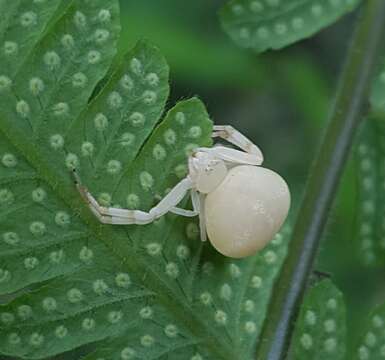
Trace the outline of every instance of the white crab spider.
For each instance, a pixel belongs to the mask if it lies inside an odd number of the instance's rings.
[[[265,246],[279,230],[286,218],[290,205],[290,193],[286,182],[276,173],[260,166],[263,162],[263,156],[261,150],[243,135],[231,126],[214,126],[212,137],[221,137],[244,151],[217,145],[212,148],[196,148],[188,160],[189,174],[174,187],[159,203],[148,212],[100,206],[96,200],[80,182],[79,176],[75,173],[77,188],[88,204],[91,210],[102,223],[115,225],[144,224],[150,223],[169,212],[190,217],[199,215],[201,237],[202,241],[206,241],[206,234],[215,248],[224,255],[236,258],[242,258],[253,254]],[[187,210],[176,207],[190,191],[193,206],[193,210]]]

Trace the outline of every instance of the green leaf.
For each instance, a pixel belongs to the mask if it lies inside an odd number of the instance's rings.
[[[17,0],[11,2],[6,0],[0,0],[0,28],[1,66],[2,72],[13,76],[17,70],[40,38],[56,11],[58,14],[62,9],[61,0],[43,1]]]
[[[287,233],[280,235],[259,255],[243,260],[231,260],[216,253],[209,243],[200,242],[197,220],[168,215],[147,226],[110,226],[99,223],[76,190],[71,173],[75,166],[83,182],[102,205],[147,210],[156,204],[186,173],[187,155],[197,146],[211,146],[212,123],[202,102],[196,98],[179,102],[161,118],[169,92],[167,63],[158,50],[146,42],[141,42],[126,55],[117,69],[109,70],[114,56],[120,26],[118,2],[73,0],[51,12],[29,51],[11,72],[0,72],[0,294],[11,300],[0,306],[0,354],[28,359],[49,358],[84,346],[87,359],[111,358],[116,359],[250,359],[266,313],[273,286],[287,251]],[[4,6],[4,17],[16,17],[6,11],[21,12],[11,6]],[[7,56],[0,54],[0,69],[6,69]],[[17,42],[24,43],[26,34],[19,32]],[[8,0],[0,4],[11,5],[14,1]],[[103,79],[107,73],[112,74],[109,79]]]
[[[294,336],[292,346],[292,358],[296,360],[329,360],[341,360],[345,358],[346,346],[346,331],[345,306],[342,294],[329,280],[325,280],[308,290],[297,322],[295,328]]]
[[[379,74],[378,75],[373,82],[371,90],[370,99],[371,106],[372,108],[372,112],[376,114],[377,113],[383,114],[385,111],[385,71],[383,71]],[[381,68],[384,69],[383,65]]]
[[[359,192],[356,220],[356,248],[359,259],[366,265],[376,265],[384,263],[385,243],[385,225],[383,215],[385,211],[384,182],[385,184],[385,165],[383,160],[385,155],[385,133],[384,122],[380,117],[372,116],[365,120],[356,149],[356,160],[358,192]]]
[[[221,20],[223,28],[233,40],[240,46],[246,48],[250,48],[258,52],[262,52],[269,49],[279,49],[286,46],[313,35],[322,29],[332,24],[342,16],[351,11],[359,4],[360,0],[326,0],[322,1],[318,0],[231,0],[225,5],[221,11]]]
[[[359,196],[356,214],[356,249],[359,258],[365,265],[380,265],[384,264],[385,244],[385,223],[383,217],[385,213],[385,199],[384,195],[385,173],[385,165],[383,160],[385,155],[385,74],[382,70],[382,65],[378,74],[373,82],[370,95],[370,100],[371,110],[368,119],[363,123],[361,131],[355,150],[358,191]]]
[[[130,183],[135,172],[130,166],[133,160],[140,161],[138,157],[144,142],[153,130],[162,113],[169,93],[168,78],[168,66],[158,50],[143,42],[128,54],[99,95],[89,105],[85,111],[74,123],[67,137],[69,146],[74,149],[74,154],[78,154],[78,167],[82,178],[92,192],[100,197],[105,205],[115,204],[128,208]],[[163,164],[174,161],[173,157],[167,156],[173,151],[175,146],[187,145],[190,138],[181,133],[183,126],[179,126],[174,133],[177,142],[169,145],[163,141],[150,147],[147,143],[143,153],[147,155],[146,164],[141,164],[137,167],[148,165],[152,173],[152,181],[161,180],[155,178],[155,174],[163,177],[164,173]],[[208,136],[210,129],[205,111],[198,100],[192,100],[179,104],[181,115],[187,121],[184,110],[192,117],[198,112],[197,126],[201,125],[198,138],[205,143],[209,143]],[[172,122],[178,109],[174,109],[166,119],[165,123]],[[136,207],[148,207],[144,201],[137,199]],[[156,138],[165,134],[158,134]],[[206,135],[201,138],[202,133]],[[131,198],[135,197],[133,193]]]
[[[382,360],[385,356],[385,305],[383,304],[371,313],[366,323],[363,327],[362,335],[360,340],[351,359],[364,360]]]
[[[239,334],[242,352],[249,353],[253,353],[257,343],[264,322],[268,315],[268,308],[274,284],[279,274],[282,265],[288,251],[287,247],[291,232],[288,226],[278,234],[267,248],[258,256],[253,260],[249,266],[247,283],[245,283],[246,287],[243,293],[239,298],[240,309],[239,320],[241,329],[247,336],[243,336],[242,332]],[[235,266],[230,265],[230,273],[234,272]],[[242,285],[241,285],[238,291],[242,294]]]

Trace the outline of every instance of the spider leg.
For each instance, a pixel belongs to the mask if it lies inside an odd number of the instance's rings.
[[[175,214],[178,215],[186,217],[194,217],[198,215],[198,212],[190,210],[183,209],[178,207],[172,207],[174,208],[170,209],[170,212]]]
[[[217,158],[223,160],[228,163],[231,164],[250,165],[257,166],[261,165],[263,160],[259,156],[234,149],[223,146],[217,145],[212,148],[198,148],[198,150],[213,154]]]
[[[206,222],[205,213],[205,195],[197,192],[196,190],[192,190],[191,192],[191,196],[194,209],[196,211],[199,213],[200,236],[202,242],[206,242],[207,240]]]
[[[235,162],[245,163],[244,162],[249,160],[248,164],[255,165],[261,165],[263,162],[263,156],[262,152],[257,145],[252,142],[245,136],[231,126],[225,125],[214,126],[212,137],[214,138],[219,137],[238,147],[244,151],[245,153],[238,151],[234,149],[229,149],[233,151],[223,150],[223,147],[218,147],[222,149],[218,152],[223,154],[224,157],[236,158]],[[239,155],[240,152],[244,155]]]
[[[142,225],[150,223],[171,211],[186,216],[194,216],[198,214],[183,209],[175,208],[180,203],[187,193],[192,187],[192,182],[188,177],[182,180],[154,207],[147,212],[138,210],[132,210],[100,206],[96,199],[92,195],[81,183],[80,178],[77,173],[73,171],[75,182],[79,192],[88,205],[93,214],[104,224],[123,225],[128,225],[133,224]]]
[[[79,192],[83,199],[87,204],[94,215],[98,218],[100,222],[108,224],[111,223],[109,217],[108,211],[106,207],[101,206],[88,190],[81,182],[80,177],[77,172],[76,169],[72,169],[72,174],[74,178],[75,184]]]
[[[178,208],[180,207],[175,207],[169,211],[175,214],[187,217],[194,217],[200,214],[200,207],[198,202],[196,198],[197,194],[197,191],[191,188],[190,192],[191,200],[192,200],[193,210],[189,210]]]
[[[147,212],[136,210],[132,210],[109,208],[108,212],[112,219],[112,224],[126,225],[131,224],[135,224],[142,225],[150,223],[166,214],[168,212],[172,212],[187,216],[195,216],[196,214],[191,213],[186,210],[176,208],[176,205],[180,203],[192,187],[192,183],[190,179],[186,178],[177,184],[158,204]]]

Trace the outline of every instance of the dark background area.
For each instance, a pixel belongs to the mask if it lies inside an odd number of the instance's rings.
[[[294,202],[292,217],[294,221],[313,158],[323,134],[347,48],[352,31],[355,14],[350,15],[314,37],[280,51],[257,55],[250,51],[238,48],[221,29],[218,17],[218,11],[225,0],[184,2],[177,0],[156,1],[152,0],[122,0],[122,33],[120,45],[120,55],[133,46],[137,40],[145,38],[158,46],[166,57],[171,68],[172,91],[168,107],[172,106],[176,101],[196,95],[204,101],[214,122],[218,124],[232,124],[248,136],[263,149],[266,161],[264,166],[274,169],[287,179],[293,192]],[[348,308],[349,340],[353,343],[360,332],[363,319],[370,309],[385,298],[384,269],[369,268],[361,265],[359,249],[355,245],[355,208],[357,200],[356,177],[353,157],[346,170],[317,262],[316,269],[330,274],[333,280],[344,293]]]

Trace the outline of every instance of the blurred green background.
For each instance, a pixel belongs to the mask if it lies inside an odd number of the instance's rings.
[[[122,12],[122,34],[120,44],[120,55],[132,47],[138,39],[146,38],[158,46],[166,57],[171,67],[172,91],[168,106],[183,98],[197,95],[205,102],[215,124],[232,124],[247,135],[263,149],[266,159],[265,166],[274,169],[287,179],[294,194],[293,221],[312,162],[326,125],[327,115],[332,103],[355,15],[351,15],[312,38],[278,52],[271,52],[258,56],[233,44],[220,27],[217,13],[225,0],[197,0],[190,2],[175,0],[156,1],[152,0],[121,0]],[[324,237],[322,248],[315,269],[329,273],[334,281],[344,293],[348,304],[349,340],[355,342],[366,312],[385,298],[384,269],[368,268],[360,265],[359,254],[355,247],[355,205],[357,200],[354,161],[351,159],[342,181],[338,197]]]

